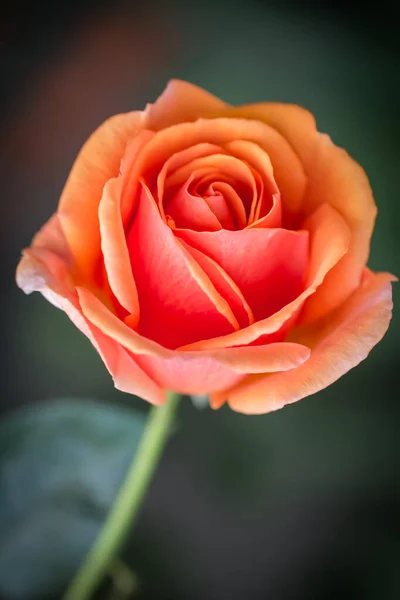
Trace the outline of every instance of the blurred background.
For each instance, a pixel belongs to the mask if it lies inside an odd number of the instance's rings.
[[[170,77],[188,79],[234,104],[268,100],[295,102],[308,108],[316,117],[318,126],[362,164],[369,176],[380,209],[369,264],[374,269],[400,274],[399,132],[399,52],[396,4],[389,0],[357,6],[344,2],[232,0],[221,3],[204,0],[200,3],[69,0],[50,4],[14,0],[1,10],[0,29],[0,99],[1,247],[2,381],[0,437],[0,600],[57,600],[95,536],[118,487],[142,431],[147,404],[117,391],[95,351],[64,315],[36,294],[28,298],[14,286],[14,272],[22,249],[53,211],[77,151],[95,127],[112,114],[141,108],[160,94]],[[398,477],[399,359],[400,315],[395,311],[391,329],[365,362],[327,390],[276,413],[258,417],[241,416],[225,408],[217,412],[196,409],[188,400],[181,405],[176,427],[123,556],[124,564],[115,564],[96,595],[98,599],[179,600],[328,600],[347,597],[356,600],[393,600],[399,598],[400,523]],[[399,286],[394,286],[395,303],[400,301]]]

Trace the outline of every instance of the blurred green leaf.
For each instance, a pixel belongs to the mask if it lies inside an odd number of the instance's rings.
[[[88,400],[60,399],[21,409],[0,424],[0,593],[8,600],[30,600],[57,597],[70,579],[93,542],[118,489],[137,446],[144,426],[145,416],[118,405],[111,406]]]

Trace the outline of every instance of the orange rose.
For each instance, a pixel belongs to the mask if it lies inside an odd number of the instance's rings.
[[[233,108],[197,87],[181,81],[171,81],[159,99],[143,111],[117,115],[106,121],[87,141],[76,160],[61,197],[57,211],[35,237],[31,247],[25,250],[17,271],[17,284],[27,293],[37,290],[63,311],[95,345],[119,390],[139,395],[155,405],[165,402],[165,389],[188,394],[210,393],[212,407],[219,407],[227,400],[232,408],[243,413],[267,413],[325,388],[364,359],[386,331],[391,317],[391,274],[372,272],[365,267],[377,209],[364,170],[316,129],[312,114],[297,106],[269,102]]]

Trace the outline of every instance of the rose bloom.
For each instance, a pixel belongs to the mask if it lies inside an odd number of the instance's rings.
[[[95,346],[119,390],[140,396],[155,405],[166,401],[165,389],[186,394],[209,394],[212,408],[228,403],[236,411],[257,414],[275,410],[325,388],[365,358],[387,330],[392,310],[390,273],[372,273],[366,266],[377,209],[363,169],[325,135],[317,132],[313,116],[298,105],[264,103],[233,107],[197,87],[182,81],[171,81],[157,101],[142,110],[114,116],[101,125],[83,146],[69,176],[56,211],[24,252],[17,271],[17,284],[27,293],[37,290],[67,315]]]

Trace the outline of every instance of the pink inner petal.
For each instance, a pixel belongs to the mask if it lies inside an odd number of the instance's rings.
[[[197,195],[192,194],[189,189],[193,176],[174,193],[170,201],[164,205],[164,210],[168,223],[168,217],[173,219],[175,227],[194,229],[198,231],[215,231],[221,229],[221,224],[208,202],[203,198]]]
[[[133,273],[136,283],[140,305],[146,308],[142,312],[138,329],[139,333],[169,348],[178,347],[199,340],[226,334],[240,328],[226,300],[220,295],[204,272],[195,264],[188,259],[174,234],[161,218],[155,202],[151,197],[149,190],[143,188],[135,218],[127,237],[128,246]]]
[[[217,262],[237,284],[252,309],[256,321],[266,318],[276,312],[296,298],[303,291],[308,266],[309,236],[307,231],[294,232],[282,229],[265,230],[255,229],[248,229],[240,231],[231,231],[199,232],[179,229],[174,233],[191,246],[204,253]]]
[[[229,207],[223,194],[219,192],[215,192],[213,188],[213,184],[211,184],[207,190],[204,199],[207,204],[221,225],[223,229],[232,230],[236,229],[235,221]]]
[[[181,242],[189,253],[190,253],[210,279],[220,294],[227,300],[241,327],[246,327],[254,322],[254,316],[250,307],[239,288],[228,274],[222,268],[218,263],[202,252],[198,250],[181,240]]]

